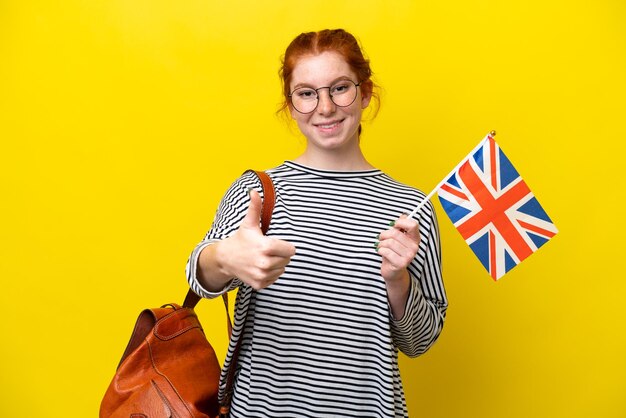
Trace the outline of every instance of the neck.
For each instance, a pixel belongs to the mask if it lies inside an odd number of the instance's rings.
[[[369,170],[375,168],[366,160],[359,146],[352,150],[321,150],[307,145],[307,148],[303,154],[292,161],[310,167],[324,170],[341,171],[354,171]]]

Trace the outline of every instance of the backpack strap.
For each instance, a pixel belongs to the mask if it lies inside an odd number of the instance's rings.
[[[266,234],[270,224],[275,204],[275,191],[273,183],[269,175],[262,171],[247,170],[242,174],[251,173],[255,174],[261,182],[263,193],[263,199],[261,215],[261,228],[263,233]],[[183,305],[183,307],[193,309],[202,298],[196,294],[193,290],[189,289],[185,298]],[[232,326],[228,309],[228,297],[226,291],[222,296],[224,301],[227,313],[229,336],[231,335],[232,330]]]

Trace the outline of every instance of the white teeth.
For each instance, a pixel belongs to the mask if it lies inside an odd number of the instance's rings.
[[[333,127],[338,125],[339,122],[335,122],[335,123],[324,125],[318,125],[320,128],[325,129],[329,129]]]

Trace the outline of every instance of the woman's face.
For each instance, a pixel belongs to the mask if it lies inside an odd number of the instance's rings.
[[[337,106],[331,99],[329,95],[329,89],[325,88],[318,90],[318,101],[317,106],[313,112],[305,114],[299,112],[290,105],[290,114],[296,121],[300,130],[307,139],[309,147],[314,147],[320,151],[345,149],[358,143],[358,128],[361,121],[362,110],[368,106],[371,96],[363,97],[361,88],[357,86],[357,96],[353,103],[345,107]],[[360,81],[341,55],[334,52],[324,52],[318,55],[308,55],[300,58],[294,68],[290,85],[290,91],[303,87],[317,89],[334,85],[338,82],[348,79],[356,84]]]

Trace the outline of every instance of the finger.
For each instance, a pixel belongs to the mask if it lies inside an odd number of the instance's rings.
[[[285,258],[290,258],[294,255],[296,251],[296,247],[292,244],[287,241],[282,240],[273,238],[267,238],[266,243],[265,253],[269,256],[275,256]]]
[[[410,237],[414,241],[419,241],[419,225],[417,221],[410,219],[405,215],[403,214],[396,220],[393,226],[393,229],[397,230],[404,233]]]
[[[406,231],[411,231],[419,229],[419,226],[417,221],[413,219],[409,219],[406,215],[403,214],[395,221],[394,228],[399,229]]]
[[[258,290],[269,286],[275,282],[284,274],[285,270],[284,268],[277,268],[268,271],[264,269],[259,269],[255,272],[251,274],[248,283],[254,288]]]
[[[263,257],[259,259],[257,263],[257,267],[261,270],[269,273],[274,270],[284,269],[291,259],[289,257],[269,256],[267,257]]]
[[[379,247],[378,252],[380,256],[381,256],[383,260],[383,264],[387,264],[395,270],[398,270],[407,267],[409,263],[406,258],[401,256],[394,251],[388,248],[383,247]]]
[[[255,290],[260,290],[268,287],[273,284],[276,280],[277,279],[269,279],[267,280],[257,280],[243,281],[245,282],[249,285]]]
[[[242,227],[247,228],[256,228],[260,229],[260,224],[262,205],[262,200],[260,196],[257,191],[253,189],[249,189],[250,203],[246,214],[241,224]]]
[[[403,244],[403,245],[412,249],[419,244],[419,232],[411,231],[412,230],[406,231],[395,227],[381,233],[379,237],[381,242],[387,240],[392,240],[397,241]]]
[[[415,255],[417,251],[418,247],[415,242],[409,240],[404,234],[398,233],[401,239],[386,239],[379,242],[378,246],[379,250],[384,249],[388,250],[401,257],[408,259],[412,259]]]

